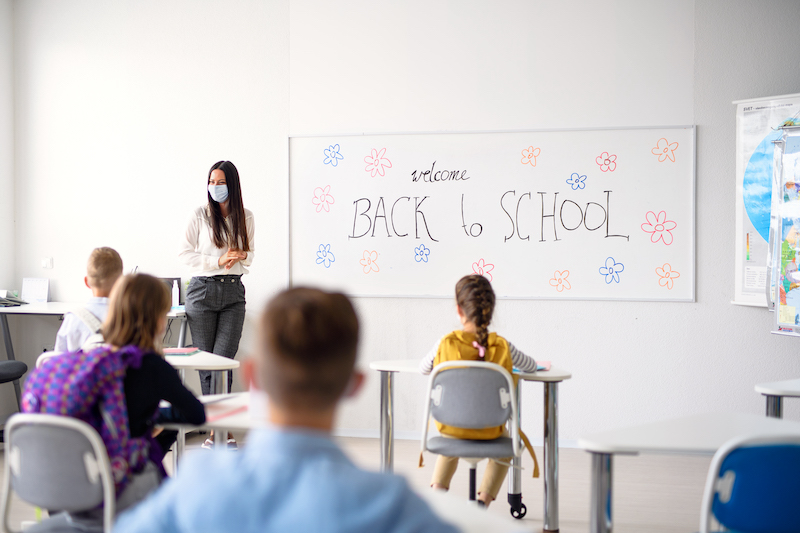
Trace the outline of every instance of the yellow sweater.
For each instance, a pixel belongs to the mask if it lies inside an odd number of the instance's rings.
[[[434,359],[434,367],[441,362],[463,360],[476,361],[480,360],[478,349],[473,346],[476,336],[472,333],[456,330],[443,338],[440,342],[437,353]],[[450,426],[435,422],[440,433],[457,438],[479,440],[490,440],[502,436],[504,425],[479,429],[469,429]],[[495,333],[489,333],[484,360],[501,365],[510,373],[512,373],[512,362],[507,341]]]

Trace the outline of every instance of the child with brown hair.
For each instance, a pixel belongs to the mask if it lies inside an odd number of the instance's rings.
[[[345,295],[308,288],[292,288],[273,297],[261,319],[261,341],[254,356],[243,364],[244,376],[267,394],[269,427],[251,431],[243,452],[203,454],[188,457],[177,475],[139,506],[122,516],[114,529],[116,533],[226,531],[241,533],[261,533],[297,531],[325,531],[330,533],[360,531],[390,533],[455,532],[455,528],[441,521],[400,477],[364,471],[355,466],[331,439],[331,432],[340,399],[354,395],[363,382],[363,374],[355,369],[359,327],[355,311]],[[213,490],[196,490],[213,485]]]
[[[149,492],[156,488],[165,474],[161,462],[176,436],[176,431],[163,431],[154,436],[157,423],[178,421],[201,425],[205,420],[204,407],[182,383],[176,370],[163,358],[160,340],[164,333],[171,304],[171,296],[165,284],[157,278],[144,274],[130,274],[119,279],[111,292],[108,313],[102,329],[107,344],[88,351],[68,352],[48,359],[33,371],[26,382],[22,410],[29,413],[45,413],[76,417],[90,424],[100,433],[110,458],[116,487],[118,512],[139,501]],[[63,514],[43,526],[48,531],[64,522],[90,527],[102,518],[102,509],[87,512]],[[161,400],[169,402],[172,407],[159,410]]]
[[[54,347],[54,352],[70,352],[79,350],[98,333],[107,314],[108,308],[108,298],[116,280],[122,275],[123,265],[120,255],[113,249],[108,247],[101,247],[93,250],[90,255],[87,264],[87,274],[84,278],[84,283],[92,292],[92,297],[85,307],[76,309],[72,312],[66,314],[57,335]]]
[[[477,360],[501,364],[510,374],[515,367],[524,372],[535,372],[537,368],[535,360],[522,352],[504,338],[488,331],[495,305],[495,295],[490,283],[485,277],[478,275],[469,275],[459,279],[455,290],[458,315],[463,328],[445,335],[420,363],[420,371],[424,374],[430,374],[435,365],[446,361],[461,360]],[[478,503],[488,506],[496,497],[506,475],[511,458],[494,460],[490,459],[477,494]],[[441,434],[476,440],[488,440],[497,438],[504,434],[504,426],[480,429],[452,428],[436,422]],[[447,490],[458,465],[458,458],[439,455],[437,459],[431,483],[432,488]]]

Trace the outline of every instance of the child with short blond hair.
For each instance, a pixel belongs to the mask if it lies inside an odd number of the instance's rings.
[[[65,315],[61,326],[57,334],[54,348],[54,352],[65,352],[78,351],[94,336],[98,333],[108,311],[108,298],[115,283],[122,273],[123,265],[120,255],[113,249],[109,247],[100,247],[94,249],[91,253],[87,263],[87,274],[84,278],[84,283],[92,292],[92,297],[85,307],[77,309]]]

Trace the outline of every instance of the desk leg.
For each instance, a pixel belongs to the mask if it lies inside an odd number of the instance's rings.
[[[558,437],[557,392],[558,382],[544,382],[544,458],[544,519],[543,530],[548,531],[559,531],[558,472]]]
[[[188,324],[188,320],[185,316],[180,319],[181,324],[180,325],[178,342],[177,346],[181,348],[185,347],[185,343],[186,335]]]
[[[177,474],[178,468],[178,464],[185,450],[185,444],[186,430],[182,428],[178,430],[178,434],[174,449],[173,458],[173,476]],[[182,383],[185,383],[185,369],[180,369],[179,372],[180,378]]]
[[[7,360],[14,361],[15,359],[11,337],[6,314],[0,314],[0,328],[2,328]],[[20,405],[21,392],[19,380],[14,380],[13,383],[15,390],[18,407],[18,409],[21,413],[21,403]]]
[[[526,507],[522,502],[522,477],[520,469],[522,465],[521,457],[513,457],[511,463],[512,466],[510,470],[508,484],[508,501],[512,516],[520,519],[524,517],[527,511]],[[518,409],[517,425],[521,430],[521,398],[522,380],[520,380],[516,388],[517,403]]]
[[[224,371],[212,371],[212,378],[213,394],[222,394],[224,391],[224,384],[226,380],[224,378]],[[217,429],[214,433],[214,445],[216,450],[224,449],[227,445],[227,430],[221,429]]]
[[[591,498],[590,521],[590,533],[612,533],[612,455],[608,454],[591,452],[592,458]]]
[[[766,401],[766,416],[776,418],[782,418],[782,397],[780,396],[765,395]]]
[[[380,427],[381,449],[381,472],[393,473],[393,376],[393,372],[381,371]]]

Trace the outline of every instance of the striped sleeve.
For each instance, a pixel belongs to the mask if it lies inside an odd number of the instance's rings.
[[[518,349],[510,342],[508,342],[509,350],[513,366],[522,372],[529,373],[535,373],[537,368],[537,364],[535,360]]]
[[[425,375],[427,375],[431,373],[433,369],[435,357],[438,351],[441,340],[439,340],[421,361],[418,367],[420,372]]]

